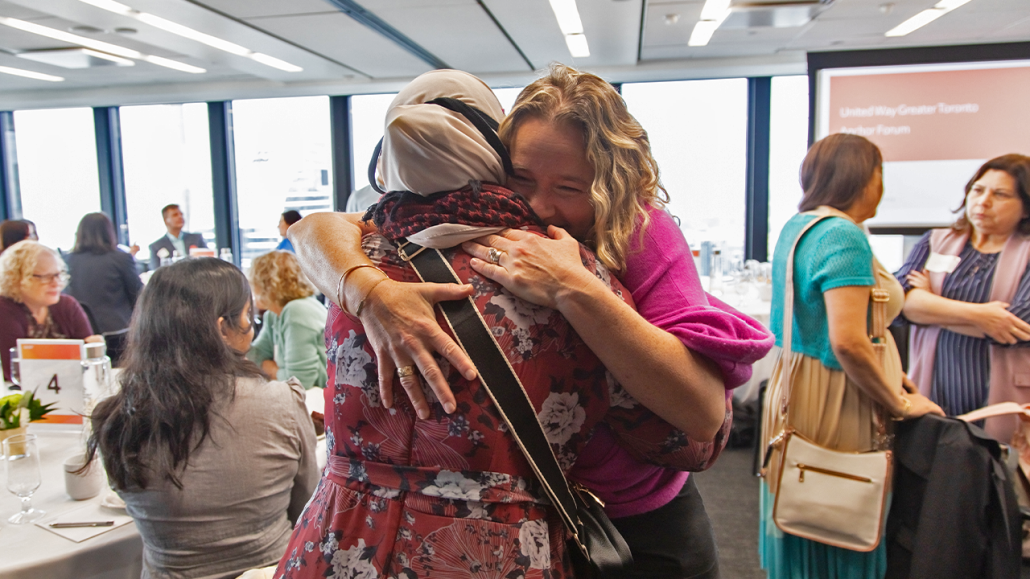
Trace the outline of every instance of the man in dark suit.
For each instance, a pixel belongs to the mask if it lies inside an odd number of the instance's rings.
[[[150,270],[156,270],[160,265],[161,257],[171,257],[175,251],[182,257],[187,257],[191,247],[206,248],[206,242],[201,234],[182,231],[185,224],[184,215],[177,204],[169,204],[162,209],[162,216],[167,229],[167,234],[150,244]]]

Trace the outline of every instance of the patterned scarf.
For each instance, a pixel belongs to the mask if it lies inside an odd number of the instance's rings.
[[[20,304],[28,320],[27,338],[34,339],[61,339],[68,338],[59,329],[53,318],[51,313],[48,309],[46,318],[42,324],[38,323],[31,311],[24,303]]]
[[[515,228],[533,225],[543,227],[543,223],[524,198],[501,186],[470,181],[468,186],[456,191],[440,193],[426,197],[406,191],[388,192],[377,204],[370,207],[363,217],[364,221],[372,221],[382,235],[391,240],[401,239],[435,225],[456,224],[484,227],[502,227]]]

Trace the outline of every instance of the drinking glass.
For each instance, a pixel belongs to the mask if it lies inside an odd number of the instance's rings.
[[[12,386],[9,387],[9,390],[21,390],[20,383],[20,359],[18,356],[18,350],[16,346],[9,349],[10,359],[10,373]]]
[[[21,498],[22,504],[22,511],[9,518],[8,522],[14,524],[25,524],[37,520],[45,515],[44,511],[31,507],[30,498],[39,487],[41,483],[41,476],[37,441],[37,437],[34,433],[9,437],[3,441],[4,462],[6,469],[7,490]]]

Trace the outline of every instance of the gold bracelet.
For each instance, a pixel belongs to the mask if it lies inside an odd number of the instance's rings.
[[[357,264],[359,265],[352,266],[346,269],[341,276],[338,283],[336,295],[338,303],[343,310],[348,314],[343,295],[343,286],[348,275],[357,269],[370,267],[385,274],[380,268],[373,264]]]
[[[905,417],[912,407],[912,403],[910,399],[904,396],[902,396],[904,403],[904,407],[900,417],[892,417],[893,420],[898,421],[904,420]]]
[[[371,296],[372,292],[382,283],[390,279],[388,276],[381,279],[372,285],[368,291],[365,295],[361,300],[354,314],[353,313],[354,317],[359,317],[363,309],[367,299]]]

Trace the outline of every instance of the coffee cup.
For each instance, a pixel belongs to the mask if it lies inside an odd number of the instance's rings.
[[[105,481],[102,464],[97,460],[92,461],[87,468],[79,472],[85,463],[85,456],[77,455],[64,460],[64,471],[66,490],[67,494],[74,500],[84,500],[92,498],[99,494]]]

